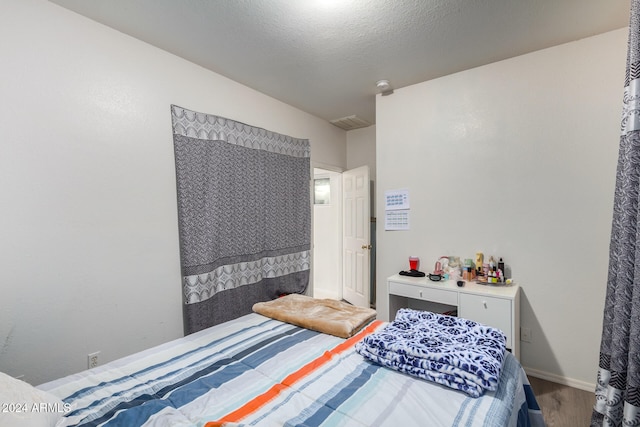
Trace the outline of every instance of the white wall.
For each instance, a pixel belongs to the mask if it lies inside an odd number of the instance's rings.
[[[347,132],[347,169],[353,169],[364,165],[368,165],[370,169],[370,175],[375,177],[376,165],[376,145],[375,147],[376,128],[375,124],[367,127],[353,130]]]
[[[170,104],[223,116],[310,141],[313,161],[345,168],[347,133],[324,121],[197,66],[43,0],[0,0],[0,91],[2,98],[0,105],[0,199],[2,203],[0,235],[0,370],[35,384],[87,368],[87,354],[99,350],[101,363],[183,335],[174,164]]]
[[[424,266],[432,266],[441,254],[473,258],[476,251],[503,257],[522,287],[521,326],[532,329],[532,343],[522,343],[522,364],[536,373],[591,390],[596,379],[608,258],[608,252],[627,42],[627,29],[622,29],[400,89],[390,96],[377,96],[377,158],[378,216],[383,217],[382,196],[387,189],[409,188],[411,206],[411,231],[384,232],[382,218],[378,223],[378,246],[377,305],[380,314],[388,311],[387,277],[406,267],[409,254],[419,254]]]

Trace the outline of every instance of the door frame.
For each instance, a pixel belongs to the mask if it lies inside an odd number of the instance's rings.
[[[373,250],[371,235],[371,191],[370,168],[367,164],[344,171],[342,175],[343,189],[342,195],[343,201],[343,246],[342,251],[344,259],[343,264],[343,298],[354,305],[365,307],[371,307],[372,291],[371,264],[375,261],[372,254]]]
[[[344,169],[338,166],[326,164],[321,162],[313,161],[311,163],[310,198],[312,231],[311,233],[311,266],[309,282],[309,287],[306,294],[310,296],[314,296],[315,288],[314,277],[316,265],[315,264],[315,231],[316,221],[314,209],[314,185],[315,169],[321,169],[333,173],[339,174],[340,187],[342,185],[342,173]],[[340,214],[340,221],[336,230],[339,248],[339,255],[342,254],[342,209],[342,189],[340,188],[340,192],[338,200],[340,205],[338,207]],[[340,255],[339,259],[338,272],[339,283],[337,285],[339,299],[342,299],[342,277],[343,271],[342,256]]]
[[[314,209],[314,186],[315,170],[319,169],[340,175],[339,182],[341,187],[342,185],[342,175],[347,169],[337,166],[315,161],[311,161],[310,178],[310,195],[311,217],[312,230],[311,235],[311,256],[309,286],[306,292],[307,295],[314,296],[315,288],[314,277],[316,265],[315,264],[315,233],[316,221]],[[372,247],[369,254],[370,273],[369,288],[369,294],[370,306],[376,307],[376,295],[375,282],[377,241],[377,237],[375,232],[376,220],[374,213],[375,183],[370,179],[369,183],[370,213],[369,226],[374,228],[370,232],[369,240]],[[343,240],[344,234],[343,230],[344,212],[342,187],[340,193],[338,197],[340,204],[338,208],[340,213],[340,222],[337,226],[336,232],[338,237],[339,252],[338,263],[338,275],[337,292],[339,299],[343,299],[344,273],[343,255],[344,247]]]

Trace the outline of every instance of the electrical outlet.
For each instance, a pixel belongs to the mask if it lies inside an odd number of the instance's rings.
[[[530,328],[526,328],[522,327],[521,330],[521,341],[524,342],[530,343],[532,339],[532,332]]]
[[[100,351],[99,351],[89,354],[88,355],[88,367],[89,369],[94,368],[98,366],[98,358]]]

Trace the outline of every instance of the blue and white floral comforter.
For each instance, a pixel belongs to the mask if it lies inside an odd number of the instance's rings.
[[[501,330],[469,320],[430,312],[408,309],[402,309],[397,312],[396,319],[379,332],[369,335],[356,345],[356,351],[370,360],[383,366],[462,391],[473,397],[480,397],[486,390],[494,391],[498,386],[506,349],[506,336]]]

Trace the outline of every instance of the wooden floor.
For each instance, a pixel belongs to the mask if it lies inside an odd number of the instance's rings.
[[[529,380],[544,417],[547,427],[584,427],[590,425],[591,415],[595,399],[595,393],[578,389],[533,377],[529,375]]]

